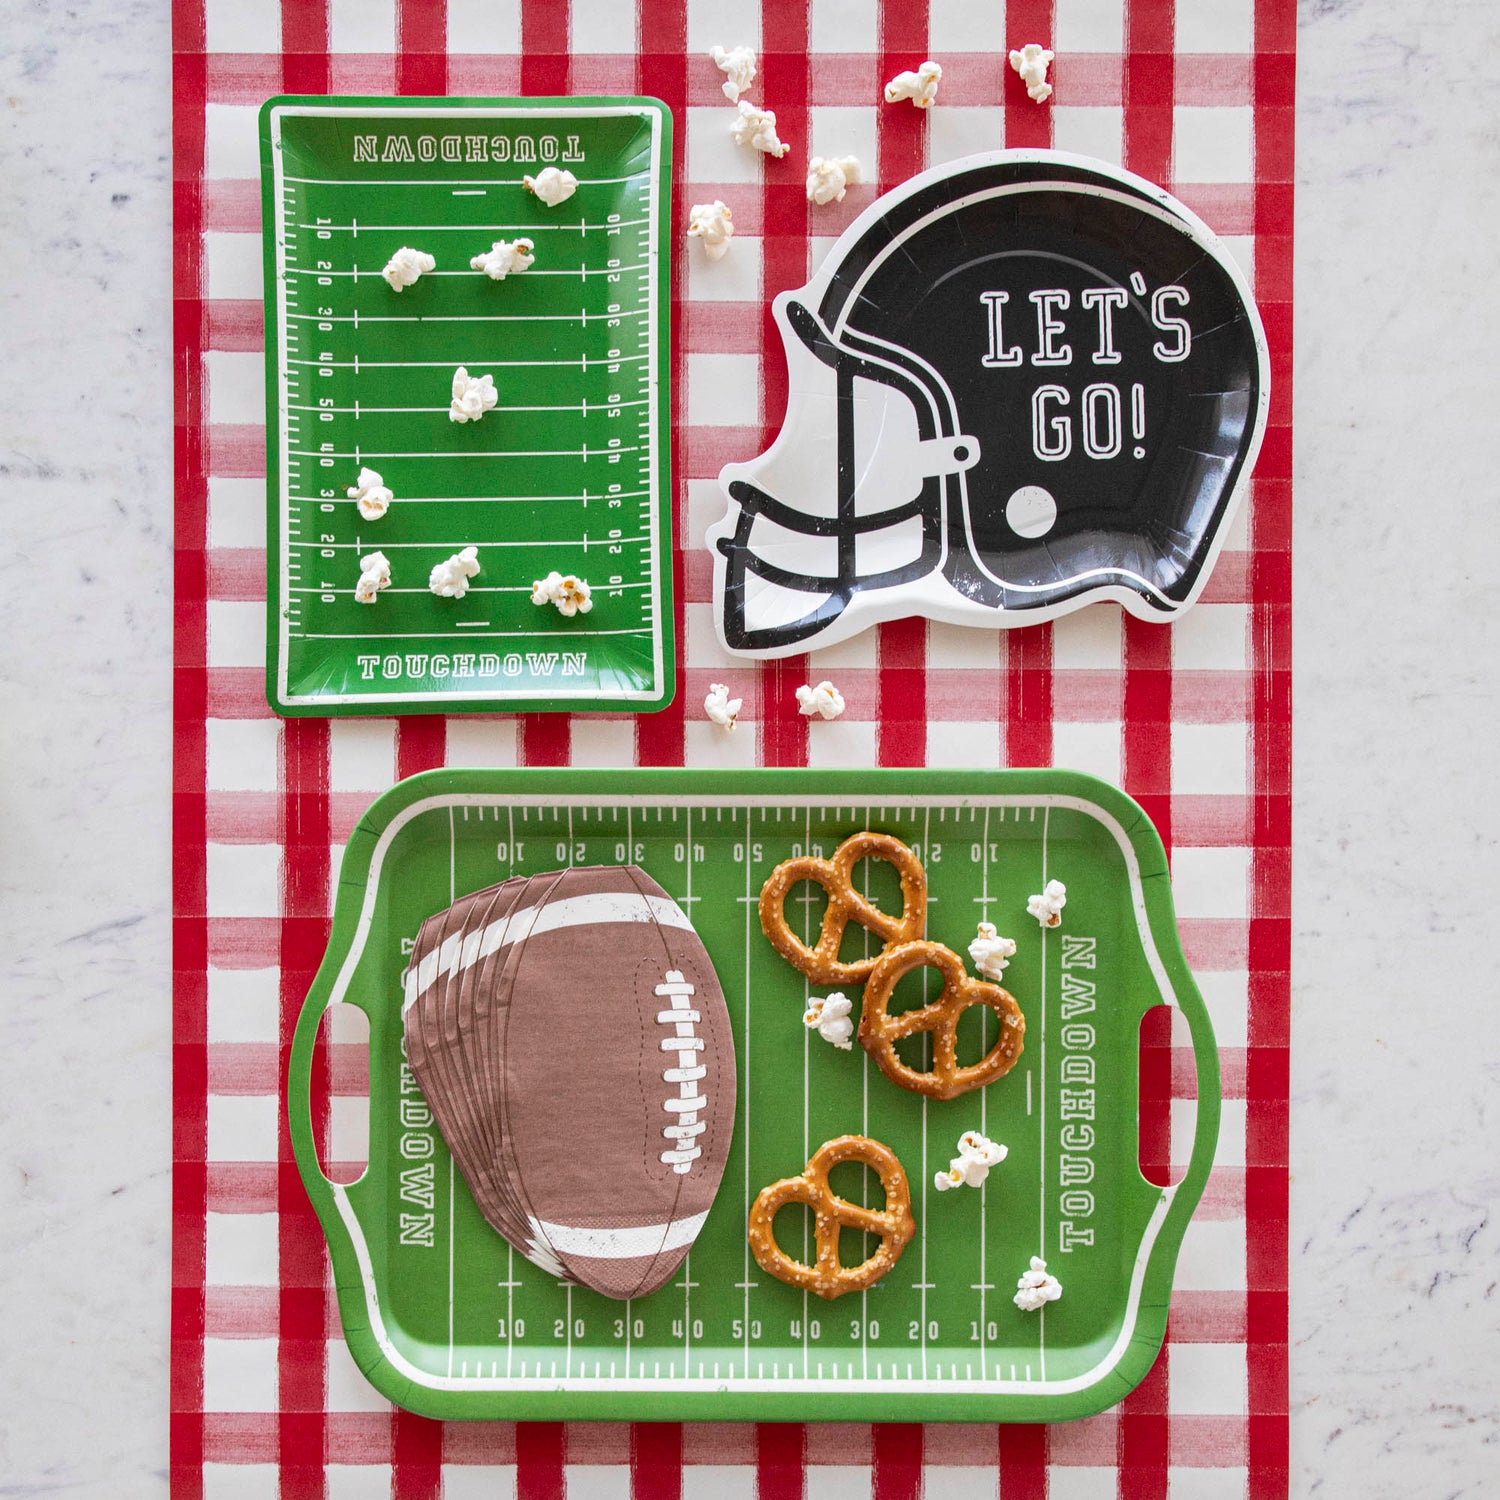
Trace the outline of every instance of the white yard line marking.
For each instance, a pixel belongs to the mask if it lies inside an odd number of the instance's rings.
[[[1040,1169],[1039,1234],[1040,1245],[1037,1253],[1044,1258],[1048,1255],[1046,1228],[1046,1191],[1047,1187],[1046,1128],[1046,1007],[1048,930],[1044,925],[1041,929],[1040,991],[1039,1014],[1041,1034],[1039,1071],[1040,1115],[1040,1138],[1043,1144],[1042,1160]],[[1046,890],[1048,876],[1048,839],[1051,807],[1049,803],[1043,811],[1041,889]],[[1042,1381],[1046,1379],[1045,1333],[1045,1303],[1038,1311],[1039,1362]],[[1030,1379],[1030,1366],[1026,1375]]]
[[[313,450],[291,449],[294,456],[306,458],[345,458],[358,462],[379,459],[417,459],[430,460],[442,458],[465,459],[492,459],[540,457],[581,458],[586,462],[590,453],[601,459],[617,454],[631,453],[639,451],[635,446],[617,448],[545,450],[474,450],[465,452],[435,453],[430,451],[396,452],[365,450],[361,453],[353,451],[320,452]]]
[[[415,369],[436,368],[452,370],[459,365],[472,366],[478,370],[573,367],[585,369],[590,366],[645,362],[647,355],[622,355],[614,360],[606,356],[595,358],[585,356],[564,360],[507,360],[469,356],[440,360],[410,361],[362,361],[357,357],[351,361],[332,361],[288,359],[288,366],[340,369],[354,368],[357,374],[361,364],[366,369]],[[417,456],[433,456],[426,453]]]
[[[532,233],[550,231],[589,231],[638,227],[650,222],[644,218],[621,221],[617,224],[581,222],[576,223],[497,224],[485,223],[471,225],[411,224],[401,225],[375,224],[359,225],[298,223],[295,228],[319,231],[352,232],[356,238],[359,230],[400,233],[423,232],[460,232],[465,234],[507,236],[517,233]],[[477,195],[455,190],[454,196]]]
[[[739,1094],[743,1110],[739,1139],[744,1153],[744,1221],[748,1223],[751,1200],[749,1135],[750,1117],[750,1082],[751,904],[751,811],[746,806],[743,842],[745,858],[745,894],[743,901],[745,918],[744,949],[743,1029],[741,1066],[742,1072]],[[743,1248],[743,1274],[742,1329],[744,1341],[743,1359],[748,1377],[750,1333],[749,1292],[752,1285],[749,1272],[750,1256],[747,1236]],[[736,810],[733,816],[737,819],[740,813]]]
[[[981,1357],[980,1365],[982,1377],[987,1367],[986,1305],[987,1191],[987,1181],[980,1186],[979,1240],[980,1294],[980,1317],[979,1324]],[[989,844],[990,808],[985,806],[981,852],[982,910],[987,919],[989,910],[988,873],[990,850]],[[987,1111],[987,1089],[980,1089],[980,1134],[988,1136]],[[979,1007],[981,1020],[981,1056],[988,1056],[987,1022],[988,1007]]]
[[[522,594],[529,597],[532,591],[530,585],[491,585],[487,586],[471,585],[467,594]],[[393,596],[402,595],[423,595],[430,591],[424,587],[393,587],[380,592]],[[611,592],[630,590],[638,591],[650,586],[645,581],[627,584],[608,585]],[[320,595],[330,591],[324,588],[309,586],[300,586],[290,591],[295,595]],[[421,549],[425,544],[388,544],[390,548],[401,547]],[[504,546],[543,545],[539,544],[481,544],[481,548],[486,545]],[[440,549],[446,544],[431,544],[435,548]],[[362,636],[367,632],[357,632]],[[381,634],[373,631],[369,634]]]
[[[684,1308],[684,1363],[686,1367],[690,1355],[691,1341],[691,1310],[690,1294],[693,1284],[691,1273],[691,1248],[684,1259],[683,1272]],[[684,849],[686,868],[685,910],[691,917],[692,909],[692,855],[691,806],[687,810],[687,822]],[[626,851],[628,860],[634,862],[632,809],[627,805],[626,812]]]
[[[809,1095],[810,1031],[805,1025],[803,1029],[802,1086],[802,1151],[804,1162],[810,1158],[810,1099]],[[802,1375],[807,1376],[809,1317],[808,1290],[802,1288]],[[810,938],[810,892],[806,892],[802,906],[803,922],[803,943],[808,946]],[[811,1264],[815,1257],[809,1253],[808,1241],[810,1214],[803,1213],[803,1264]],[[811,805],[805,815],[803,853],[811,854]],[[803,1008],[805,1012],[810,1002],[810,982],[804,974]]]
[[[405,414],[446,414],[450,408],[446,405],[380,406],[363,404],[356,401],[352,406],[319,407],[308,404],[292,404],[287,409],[294,411],[323,411],[340,415]],[[508,413],[588,413],[591,405],[586,399],[573,403],[542,405],[522,405],[508,404],[502,409]],[[636,400],[592,403],[594,413],[599,414],[621,408],[633,408],[649,405],[649,398],[640,398]],[[413,503],[403,496],[402,504]]]
[[[652,634],[652,626],[634,628],[607,629],[583,629],[548,632],[537,630],[513,631],[487,631],[485,637],[522,639],[539,642],[562,642],[604,636],[627,636]],[[326,639],[363,641],[373,645],[392,640],[451,639],[446,632],[379,631],[375,632],[327,632],[302,634],[298,639]]]
[[[399,504],[403,507],[415,505],[502,504],[545,502],[583,502],[586,507],[591,502],[609,499],[635,499],[647,497],[649,491],[635,490],[612,495],[582,493],[574,495],[563,494],[551,495],[514,494],[501,496],[476,496],[400,497]],[[318,504],[323,502],[304,498],[301,503]],[[298,530],[295,524],[288,529]]]
[[[471,544],[479,548],[512,548],[541,547],[553,549],[626,544],[635,544],[650,540],[645,537],[630,537],[584,538],[557,538],[545,541],[499,540],[483,540],[471,536],[461,541],[381,542],[382,550],[414,549],[455,550]],[[337,549],[360,551],[366,544],[359,540],[344,543],[330,542],[297,541],[290,545],[323,551]],[[507,591],[499,586],[470,584],[468,592]],[[392,588],[389,593],[425,592],[425,589]],[[623,583],[609,588],[632,587]],[[320,592],[315,587],[303,592]],[[524,591],[529,593],[531,588],[527,585]]]
[[[448,1373],[451,1378],[454,1358],[454,1257],[455,1251],[454,1228],[455,1162],[450,1152],[448,1191],[447,1295]],[[456,834],[454,809],[450,804],[448,820],[450,855],[449,867],[450,905],[456,900]]]
[[[651,267],[642,264],[614,267],[542,268],[534,267],[525,272],[525,276],[564,276],[582,279],[595,276],[647,272]],[[345,270],[287,265],[285,275],[311,275],[319,278],[336,277],[357,279],[360,273],[357,268]],[[470,270],[435,270],[423,273],[424,277],[472,277],[478,274]],[[372,273],[365,271],[367,280]]]
[[[522,179],[492,177],[477,179],[379,179],[370,177],[359,179],[333,179],[285,174],[281,180],[288,182],[326,186],[347,186],[362,187],[377,186],[440,187],[452,188],[475,185],[486,187],[523,187]],[[652,176],[650,168],[618,177],[594,177],[578,180],[578,190],[595,185],[619,185]],[[356,111],[356,113],[373,113],[373,111]]]
[[[610,312],[589,313],[585,310],[577,314],[534,314],[436,315],[416,314],[364,315],[364,322],[418,325],[434,325],[452,323],[518,323],[527,324],[553,322],[578,324],[585,327],[591,321],[597,323],[650,315],[648,308]],[[360,314],[328,316],[298,313],[288,315],[292,321],[359,324]]]
[[[928,1339],[927,1291],[932,1288],[928,1281],[927,1266],[927,1236],[923,1234],[921,1256],[921,1351],[923,1379],[927,1379]],[[921,1223],[927,1223],[927,1193],[929,1177],[926,1167],[928,1156],[928,1097],[924,1094],[921,1099],[921,1160],[923,1165],[921,1175]],[[924,858],[931,859],[930,822],[931,806],[924,809],[922,842]],[[931,970],[923,967],[923,1003],[929,1003],[929,989]],[[932,1062],[930,1037],[924,1049]]]
[[[861,1046],[861,1134],[869,1138],[868,1104],[869,1100],[869,1054]],[[868,1302],[869,1288],[861,1288],[861,1378],[868,1378]],[[862,863],[863,897],[869,902],[869,872],[871,861],[865,859]],[[869,1190],[868,1171],[863,1178],[862,1205],[868,1208]],[[863,927],[864,957],[869,958],[871,931]],[[862,827],[872,828],[871,810],[867,804]]]

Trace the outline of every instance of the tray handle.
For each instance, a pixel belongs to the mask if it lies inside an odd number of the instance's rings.
[[[313,1068],[317,1056],[319,1037],[326,1020],[331,1031],[341,1008],[357,1012],[364,1021],[365,1033],[362,1044],[368,1054],[370,1039],[370,1018],[362,1007],[352,1002],[327,1001],[320,1004],[315,993],[309,995],[299,1016],[288,1066],[287,1102],[289,1127],[294,1153],[305,1182],[310,1190],[317,1184],[348,1187],[353,1183],[338,1183],[328,1175],[318,1153],[312,1106]],[[325,1039],[327,1047],[357,1045],[350,1041],[335,1042],[331,1036]],[[361,1175],[368,1170],[368,1134],[365,1162]]]
[[[1192,1148],[1186,1172],[1179,1187],[1190,1189],[1192,1201],[1196,1202],[1206,1184],[1218,1143],[1221,1112],[1221,1079],[1218,1048],[1207,1006],[1184,962],[1178,975],[1174,976],[1178,1008],[1187,1020],[1194,1057],[1195,1085],[1197,1106]]]

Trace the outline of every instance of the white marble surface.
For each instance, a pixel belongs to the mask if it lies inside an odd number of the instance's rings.
[[[1479,937],[1492,929],[1500,856],[1493,818],[1500,620],[1492,596],[1500,533],[1494,446],[1500,302],[1491,290],[1500,225],[1499,79],[1500,11],[1483,0],[1403,6],[1382,2],[1305,5],[1299,35],[1294,683],[1294,974],[1292,1082],[1292,1457],[1296,1494],[1466,1496],[1500,1494],[1500,1389],[1494,1344],[1500,1328],[1500,1157],[1495,1144],[1500,1034]]]
[[[69,8],[29,0],[0,13],[0,507],[6,538],[0,584],[0,891],[0,1052],[10,1060],[0,1092],[0,1307],[0,1493],[130,1497],[165,1494],[170,1212],[170,705],[172,478],[169,41],[165,6],[142,0],[95,0]]]
[[[1487,824],[1500,622],[1484,593],[1500,539],[1492,438],[1500,319],[1492,269],[1500,223],[1496,70],[1500,15],[1484,0],[1431,6],[1328,0],[1304,6],[1300,32],[1297,260],[1296,763],[1292,1248],[1292,1494],[1474,1496],[1496,1492],[1497,1170],[1492,1121],[1500,1064],[1490,979],[1476,951],[1496,888],[1496,841]],[[0,1348],[0,1494],[130,1497],[165,1493],[169,1226],[169,712],[171,463],[169,67],[166,5],[85,0],[65,10],[33,0],[8,7],[1,32],[0,179],[6,210],[0,291],[0,493],[11,542],[0,611],[9,652],[1,674],[4,979],[0,1043],[13,1062],[0,1093],[0,1299],[8,1312]]]

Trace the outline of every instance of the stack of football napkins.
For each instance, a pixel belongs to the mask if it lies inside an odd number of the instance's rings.
[[[704,947],[679,904],[636,866],[575,867],[511,880],[463,898],[421,925],[405,977],[404,1026],[407,1058],[460,1171],[486,1221],[535,1264],[614,1298],[641,1297],[665,1284],[682,1261],[706,1218],[724,1171],[735,1116],[736,1086],[734,1047],[723,993]]]

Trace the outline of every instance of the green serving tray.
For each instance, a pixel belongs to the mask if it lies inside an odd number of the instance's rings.
[[[329,1241],[346,1339],[359,1366],[394,1403],[439,1418],[1052,1421],[1089,1415],[1117,1402],[1146,1375],[1161,1345],[1180,1237],[1208,1178],[1219,1119],[1219,1062],[1206,1011],[1180,950],[1162,844],[1144,812],[1116,788],[1069,771],[598,771],[438,771],[408,779],[378,799],[353,832],[342,863],[330,946],[298,1022],[290,1066],[291,1131],[301,1173]],[[481,1219],[402,1063],[401,979],[419,922],[457,897],[510,876],[582,863],[637,862],[688,909],[722,980],[735,1035],[740,1086],[735,1138],[719,1196],[676,1283],[627,1304],[552,1279],[513,1252]],[[1020,945],[1004,979],[1028,1018],[1024,1053],[1011,1075],[955,1101],[930,1101],[892,1086],[858,1048],[841,1053],[803,1028],[804,979],[773,951],[758,927],[756,897],[775,864],[869,827],[895,833],[920,853],[929,876],[929,936],[963,952],[985,914]],[[847,1131],[869,1134],[892,1146],[909,1173],[919,1233],[892,1272],[873,1289],[827,1303],[764,1275],[747,1252],[746,1207],[764,1184],[799,1171],[820,1142]],[[1175,1188],[1150,1185],[1138,1170],[1138,1057],[1141,1016],[1157,1003],[1177,1004],[1189,1022],[1197,1073],[1197,1125],[1187,1175]],[[330,1184],[317,1164],[309,1100],[315,1041],[324,1012],[337,1001],[360,1007],[370,1019],[370,1164],[356,1183]],[[931,1185],[965,1129],[978,1129],[1010,1147],[984,1187],[938,1194]],[[1037,1314],[1021,1313],[1010,1300],[1032,1254],[1043,1254],[1065,1294]],[[1069,887],[1062,928],[1043,933],[1025,907],[1050,876]],[[866,862],[867,889],[888,910],[897,897],[890,867]],[[978,1006],[967,1043],[976,1057],[994,1023]],[[814,932],[821,916],[817,899],[801,903],[801,921]],[[580,984],[608,985],[609,974],[580,972]]]
[[[432,99],[281,97],[260,112],[267,357],[268,699],[286,715],[663,708],[673,694],[668,380],[671,112],[654,99]],[[530,603],[531,582],[554,569],[588,579],[594,610],[571,619]],[[451,423],[447,414],[454,369],[494,374],[500,403],[479,422]],[[473,543],[483,569],[463,601],[437,598],[426,587],[432,566]],[[468,265],[497,238],[532,238],[536,265],[497,284]],[[364,464],[378,471],[397,498],[381,521],[365,522],[346,493]],[[396,294],[379,272],[403,244],[435,255],[438,269]],[[360,556],[377,549],[392,561],[393,585],[368,607],[353,600]],[[548,209],[520,181],[550,165],[569,168],[581,181],[576,194]]]

